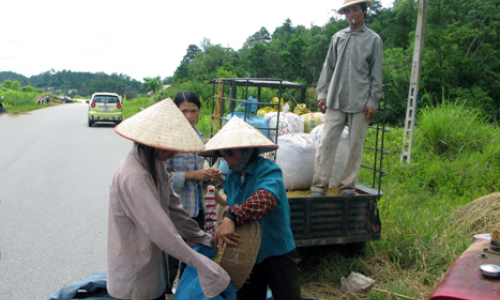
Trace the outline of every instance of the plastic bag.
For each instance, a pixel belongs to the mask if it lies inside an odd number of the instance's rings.
[[[197,271],[196,269],[188,265],[187,265],[184,271],[180,282],[175,294],[174,299],[193,300],[235,300],[234,295],[237,290],[233,286],[230,282],[229,286],[221,294],[213,298],[209,298],[205,297],[201,289]],[[196,247],[195,246],[194,250],[212,259],[214,258],[215,254],[214,248],[210,248],[203,245],[200,245]]]
[[[265,118],[255,115],[248,115],[247,113],[246,118],[246,122],[251,125],[255,127],[268,127],[268,122]],[[238,117],[243,120],[245,120],[245,113],[235,112],[232,114],[228,114],[226,118],[229,120],[234,116]],[[269,137],[269,130],[262,129],[258,129],[264,136]],[[224,124],[227,122],[225,121],[222,123]]]
[[[251,113],[256,111],[258,110],[258,106],[259,105],[246,103],[243,106],[243,103],[240,103],[236,109],[235,110],[235,111],[240,112],[245,112],[245,107],[247,113]],[[259,103],[258,99],[256,99],[251,96],[245,101],[247,101],[255,103]]]
[[[304,122],[304,132],[306,133],[310,133],[315,127],[324,123],[324,121],[325,115],[320,112],[315,112],[317,113],[310,113],[302,114],[301,117],[303,118]]]
[[[293,113],[294,113],[298,115],[306,114],[307,113],[311,113],[311,111],[307,108],[305,103],[300,103],[296,105],[293,111]]]
[[[295,133],[304,133],[304,123],[303,119],[299,116],[293,113],[279,113],[278,136]],[[278,112],[272,112],[267,114],[266,114],[265,118],[268,122],[268,126],[271,128],[276,128],[278,119]],[[270,130],[270,136],[271,140],[275,142],[276,136],[276,130]]]
[[[275,111],[276,110],[272,107],[266,107],[259,109],[257,112],[257,116],[264,117],[267,113]]]
[[[282,168],[284,185],[287,190],[298,190],[309,189],[311,185],[314,171],[314,163],[316,151],[316,141],[314,135],[303,133],[292,133],[278,138],[278,143],[277,158],[276,163]]]

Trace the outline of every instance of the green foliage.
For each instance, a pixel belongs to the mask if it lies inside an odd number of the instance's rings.
[[[141,83],[124,74],[118,74],[114,73],[110,75],[100,72],[94,74],[89,72],[74,72],[66,70],[60,71],[49,70],[38,75],[34,75],[29,78],[12,72],[0,72],[0,82],[8,81],[15,86],[15,81],[19,82],[17,87],[30,85],[40,93],[50,89],[57,94],[63,93],[71,96],[75,96],[76,92],[67,92],[76,89],[79,95],[86,97],[97,91],[113,92],[126,95],[129,98],[133,98],[133,96],[139,92],[147,92],[140,89]]]
[[[429,4],[421,73],[420,90],[431,96],[418,101],[419,108],[438,103],[444,94],[453,101],[457,99],[467,99],[468,106],[478,108],[487,115],[489,122],[497,122],[500,118],[500,102],[494,100],[500,98],[500,76],[498,71],[500,67],[500,40],[497,38],[500,26],[498,19],[500,11],[500,0],[480,0],[471,2],[463,0],[446,1],[442,0],[431,0]],[[282,25],[274,29],[271,40],[267,39],[265,27],[248,38],[242,49],[235,53],[218,45],[212,45],[208,40],[203,42],[203,51],[194,51],[190,48],[186,56],[190,60],[183,60],[174,76],[174,83],[192,80],[205,81],[215,76],[223,65],[232,65],[233,69],[225,67],[224,70],[239,77],[279,78],[291,81],[313,84],[317,82],[332,35],[349,25],[341,16],[330,19],[325,25],[308,28],[302,25],[294,26],[291,19],[285,20]],[[382,8],[379,1],[373,1],[366,18],[367,25],[381,36],[384,42],[384,60],[383,65],[384,83],[393,86],[387,91],[386,101],[393,110],[387,116],[387,123],[393,125],[403,125],[405,120],[414,44],[416,24],[419,0],[401,0],[394,2],[393,8]]]
[[[3,101],[2,103],[5,109],[10,113],[15,114],[20,112],[24,112],[36,109],[43,107],[49,106],[51,104],[37,104],[36,100],[40,94],[36,90],[31,92],[27,92],[19,90],[15,90],[2,88],[0,90],[0,97],[3,97]],[[47,95],[54,99],[55,95],[51,93],[45,93],[45,94],[40,95],[44,97]]]
[[[421,111],[415,129],[415,139],[413,144],[411,164],[401,161],[403,128],[390,128],[390,132],[386,133],[384,147],[390,154],[384,155],[383,168],[389,174],[382,179],[382,189],[384,193],[378,204],[382,221],[382,239],[368,244],[365,254],[358,265],[362,273],[377,280],[378,288],[395,293],[418,298],[428,298],[449,268],[458,257],[470,245],[472,237],[466,234],[462,224],[455,224],[450,217],[456,209],[486,195],[500,190],[500,132],[498,128],[489,124],[477,110],[470,109],[464,102],[443,101],[440,105],[429,106]],[[348,275],[345,270],[352,269],[348,258],[328,257],[322,264],[321,274],[336,283],[341,275]],[[372,171],[362,169],[358,181],[365,184],[371,184]],[[373,152],[365,150],[362,164],[369,165],[373,160]],[[367,136],[367,145],[372,146],[376,136],[373,130],[369,130]],[[382,299],[380,293],[372,292],[369,297],[373,299]]]
[[[28,86],[24,86],[21,88],[22,92],[29,93],[30,93],[34,91],[34,88],[30,85],[26,85]]]
[[[153,94],[163,86],[162,82],[161,84],[160,76],[159,76],[152,78],[148,77],[144,78],[144,82],[145,81],[141,86],[141,89],[144,90],[151,91]]]
[[[130,117],[136,113],[148,107],[153,104],[151,101],[150,97],[137,97],[129,101],[124,101],[123,104],[123,113],[125,117],[126,118]]]
[[[477,152],[482,152],[491,143],[499,143],[500,140],[495,140],[492,134],[494,132],[493,126],[487,123],[484,117],[482,117],[480,111],[466,106],[466,102],[454,102],[444,101],[437,110],[434,106],[429,106],[421,110],[418,115],[418,121],[421,129],[415,139],[416,143],[424,145],[423,151],[439,156],[446,155],[447,158],[452,158],[461,153],[466,153],[471,154]]]
[[[430,105],[438,105],[444,97],[451,101],[466,100],[467,106],[477,109],[493,124],[497,124],[500,119],[500,41],[498,37],[500,30],[500,0],[430,0],[428,6],[420,84],[419,88],[422,95],[418,100],[418,110]],[[321,26],[294,25],[291,19],[287,19],[271,32],[262,27],[247,39],[242,48],[238,50],[211,43],[209,37],[202,40],[199,45],[189,44],[184,56],[174,74],[161,82],[177,85],[188,82],[205,82],[215,77],[279,78],[284,80],[316,85],[332,36],[349,25],[343,16],[339,15],[328,20]],[[405,121],[410,77],[413,58],[416,22],[418,14],[418,0],[395,0],[392,7],[383,8],[379,1],[373,1],[365,19],[367,26],[379,34],[384,42],[383,75],[385,84],[390,84],[385,101],[392,109],[385,121],[392,126],[401,126]],[[96,91],[123,92],[129,99],[139,93],[145,93],[152,89],[144,90],[140,88],[141,83],[123,74],[88,73],[51,70],[29,78],[12,72],[0,72],[0,82],[7,80],[8,90],[16,80],[23,86],[65,91],[76,88],[81,96],[87,96]]]

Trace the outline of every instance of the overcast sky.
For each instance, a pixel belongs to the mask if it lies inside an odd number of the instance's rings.
[[[190,44],[200,45],[203,38],[208,38],[212,43],[239,50],[247,38],[255,33],[263,26],[272,34],[276,27],[281,26],[288,17],[292,22],[292,26],[303,25],[310,29],[311,24],[322,26],[336,13],[332,11],[342,5],[343,0],[292,1],[272,0],[234,1],[219,0],[213,1],[185,1],[153,0],[131,1],[88,0],[84,1],[58,0],[13,0],[3,2],[1,6],[2,13],[0,17],[0,71],[12,71],[28,77],[53,69],[57,71],[68,70],[75,72],[89,72],[122,73],[140,81],[145,77],[172,76],[186,52]],[[384,7],[392,6],[392,0],[381,0]]]

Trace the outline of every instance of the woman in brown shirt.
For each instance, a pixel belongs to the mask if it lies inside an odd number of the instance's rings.
[[[183,208],[178,197],[171,188],[169,178],[163,166],[163,162],[171,157],[177,152],[194,152],[202,150],[204,146],[195,131],[175,105],[171,99],[166,99],[127,119],[116,127],[115,131],[124,137],[134,141],[132,149],[118,167],[110,185],[110,197],[108,227],[107,265],[108,279],[107,286],[110,296],[121,299],[163,299],[166,287],[167,270],[163,251],[179,259],[197,269],[202,290],[207,298],[212,298],[221,293],[229,285],[229,276],[221,267],[206,257],[194,251],[191,247],[201,244],[212,247],[213,239],[210,235],[200,230],[197,224]],[[188,241],[189,245],[184,242],[179,233]]]

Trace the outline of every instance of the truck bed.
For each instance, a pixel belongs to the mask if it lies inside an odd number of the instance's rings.
[[[377,202],[381,195],[378,191],[358,184],[356,187],[356,195],[350,197],[340,196],[336,194],[336,189],[331,189],[324,196],[316,197],[310,197],[310,191],[290,191],[288,199],[290,205],[291,227],[297,248],[298,247],[354,243],[361,243],[380,239],[381,234],[381,224],[378,211]]]

